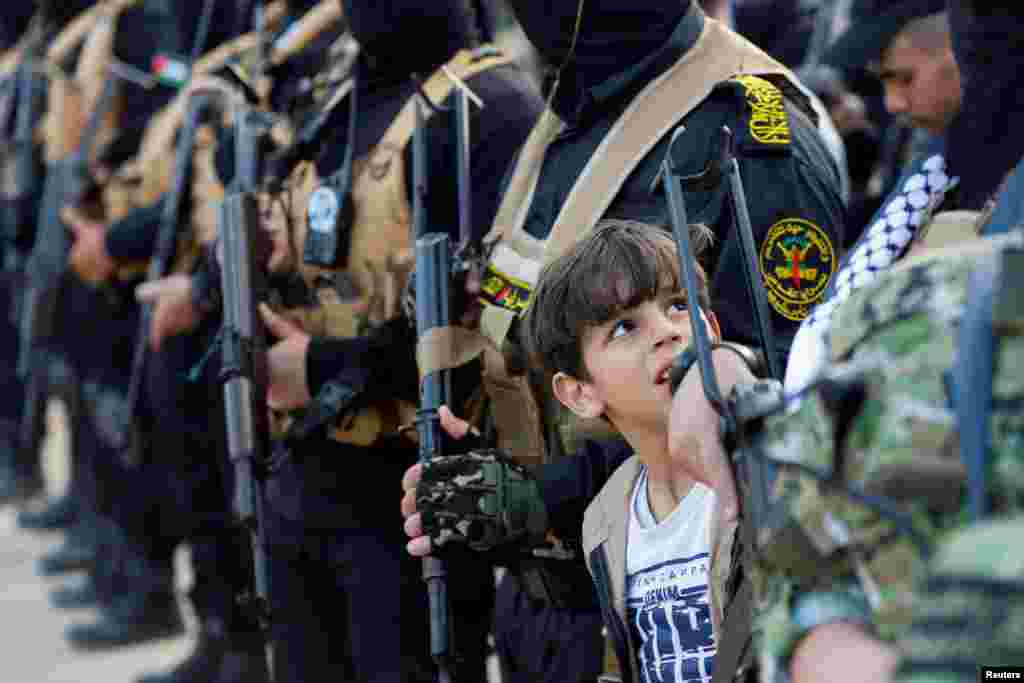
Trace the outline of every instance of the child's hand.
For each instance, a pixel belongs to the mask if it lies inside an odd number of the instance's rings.
[[[736,519],[738,512],[738,500],[736,487],[729,461],[721,443],[720,418],[704,394],[699,371],[694,366],[683,380],[674,396],[669,419],[669,450],[671,458],[692,477],[715,491],[721,520],[728,521]],[[747,365],[734,353],[727,350],[713,351],[712,359],[723,395],[727,395],[737,383],[755,380]]]

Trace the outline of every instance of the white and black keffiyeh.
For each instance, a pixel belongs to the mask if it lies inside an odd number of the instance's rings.
[[[837,307],[854,292],[872,282],[900,258],[913,239],[919,227],[928,221],[932,212],[941,202],[949,190],[956,185],[958,179],[947,176],[945,157],[940,153],[926,158],[914,172],[905,177],[846,258],[838,273],[834,277],[830,297],[814,308],[801,325],[792,345],[785,380],[787,392],[799,391],[814,379],[827,359],[827,335],[832,316]]]

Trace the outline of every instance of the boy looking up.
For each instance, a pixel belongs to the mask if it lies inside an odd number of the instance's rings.
[[[635,453],[612,476],[586,511],[582,543],[625,681],[709,681],[712,676],[722,583],[727,574],[734,523],[721,520],[712,489],[694,480],[683,466],[669,457],[669,418],[673,395],[669,375],[673,360],[690,345],[692,330],[675,244],[664,230],[632,221],[601,221],[593,232],[543,269],[524,323],[526,347],[552,377],[553,394],[580,419],[604,419],[625,437]],[[712,358],[724,393],[737,383],[755,379],[736,348],[719,344]],[[701,272],[699,306],[714,342],[719,340],[718,325],[708,298],[706,277]],[[707,245],[710,233],[704,226],[692,226],[695,245]]]

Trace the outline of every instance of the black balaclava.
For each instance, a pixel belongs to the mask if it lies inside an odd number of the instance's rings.
[[[64,0],[60,1],[52,0],[36,3],[54,25],[60,28],[64,28],[67,24],[81,13],[85,11],[95,4],[95,0]]]
[[[367,73],[376,81],[404,81],[413,73],[429,75],[447,61],[457,51],[470,45],[473,33],[472,22],[464,0],[393,0],[387,3],[376,0],[340,0],[342,4],[352,35],[360,43],[362,57],[370,67]]]
[[[527,37],[546,61],[555,68],[563,65],[572,70],[577,81],[588,87],[595,86],[653,53],[664,45],[690,6],[692,0],[581,0],[532,0],[509,0],[509,5],[513,10]],[[578,12],[582,3],[583,11],[573,49]]]
[[[948,130],[947,154],[953,174],[960,177],[959,200],[963,208],[980,209],[998,187],[1005,174],[1018,163],[1024,151],[1024,45],[1020,38],[1024,29],[1024,8],[1018,3],[999,3],[982,0],[950,0],[949,6],[953,48],[961,72],[962,108]]]
[[[126,10],[119,15],[116,27],[113,51],[116,58],[142,72],[150,72],[155,56],[164,52],[180,54],[188,49],[179,47],[176,16],[158,3],[142,3]],[[118,124],[118,136],[101,155],[111,165],[128,158],[136,152],[150,118],[176,94],[176,90],[161,83],[147,90],[135,83],[123,81],[119,84],[125,107]]]
[[[36,9],[36,3],[26,0],[19,0],[14,2],[10,2],[0,14],[0,49],[6,49],[13,46],[21,37],[27,29],[30,20]]]
[[[253,11],[255,3],[241,3],[234,0],[212,0],[213,4],[208,32],[199,50],[199,54],[203,54],[220,45],[254,29]],[[179,54],[187,57],[191,52],[204,12],[207,0],[174,0],[171,5],[178,22],[180,46],[178,50]]]

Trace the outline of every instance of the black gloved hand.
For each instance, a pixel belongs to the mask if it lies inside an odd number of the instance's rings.
[[[422,514],[423,533],[430,538],[435,550],[452,543],[466,546],[478,552],[501,550],[525,550],[544,544],[547,527],[547,515],[537,482],[527,469],[497,449],[478,449],[465,454],[434,459],[425,466],[416,491],[417,505]]]

